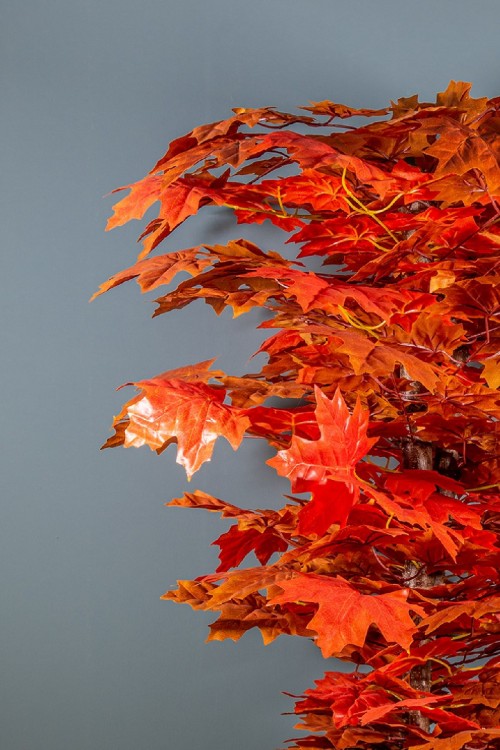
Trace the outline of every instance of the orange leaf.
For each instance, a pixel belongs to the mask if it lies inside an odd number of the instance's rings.
[[[429,741],[419,745],[412,745],[412,750],[460,750],[474,740],[479,741],[479,744],[470,745],[471,747],[484,748],[489,747],[488,740],[491,739],[493,743],[500,738],[500,729],[495,728],[486,730],[458,732],[449,737],[441,739],[439,738],[433,738]]]
[[[141,381],[132,384],[141,389],[141,393],[126,404],[114,422],[120,442],[126,447],[139,447],[145,445],[160,452],[172,442],[178,442],[177,462],[184,467],[189,479],[204,462],[210,460],[217,437],[224,436],[233,448],[237,449],[250,422],[241,410],[223,404],[225,391],[200,383],[159,377],[148,381]],[[110,447],[117,444],[113,436],[103,447]]]
[[[154,174],[146,177],[132,184],[117,188],[111,192],[113,193],[128,189],[130,190],[129,194],[123,198],[113,207],[114,215],[109,219],[106,227],[106,231],[122,225],[133,219],[141,219],[149,208],[160,199],[161,186],[162,182],[162,175]]]
[[[281,604],[303,601],[318,604],[318,610],[307,626],[318,634],[318,644],[325,658],[339,655],[345,646],[350,645],[363,647],[369,627],[375,625],[388,643],[398,643],[404,650],[409,648],[417,629],[410,616],[410,610],[423,615],[423,609],[417,605],[407,603],[408,590],[402,590],[374,596],[361,594],[345,580],[339,576],[335,578],[313,574],[300,574],[289,580],[281,580],[278,584],[285,592],[270,600],[269,604]]]
[[[281,475],[289,478],[293,491],[300,491],[297,487],[307,487],[308,482],[323,483],[328,479],[356,483],[354,469],[357,463],[366,455],[377,439],[367,437],[368,412],[363,411],[359,401],[350,415],[339,389],[331,401],[317,386],[315,392],[317,404],[315,414],[320,433],[319,440],[307,440],[294,434],[289,449],[281,451],[273,458],[267,461]]]
[[[392,711],[396,711],[412,709],[418,709],[444,700],[442,696],[425,696],[419,698],[407,699],[396,702],[388,703],[370,709],[363,714],[360,720],[362,725],[377,721]]]
[[[475,619],[479,619],[485,615],[500,612],[500,596],[492,596],[484,600],[476,601],[468,601],[461,603],[452,603],[422,621],[421,626],[426,628],[426,633],[428,634],[433,632],[444,625],[453,623],[464,615]]]
[[[142,292],[148,292],[162,285],[166,285],[180,272],[186,272],[194,276],[213,263],[213,259],[205,254],[199,247],[142,260],[130,267],[114,275],[106,282],[100,285],[99,289],[92,297],[90,301],[109,290],[118,286],[127,281],[136,278]]]

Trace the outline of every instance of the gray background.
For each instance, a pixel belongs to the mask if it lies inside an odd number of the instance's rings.
[[[88,305],[87,300],[106,277],[134,261],[139,223],[104,235],[104,225],[115,197],[101,198],[111,189],[142,177],[173,139],[198,124],[230,116],[231,107],[273,105],[286,109],[325,98],[357,106],[382,107],[391,99],[419,92],[425,100],[444,89],[451,78],[473,81],[475,96],[498,95],[498,0],[420,2],[336,0],[140,0],[9,0],[1,13],[2,288],[1,300],[2,448],[0,663],[0,749],[9,750],[265,750],[296,734],[292,717],[279,715],[293,706],[279,691],[302,692],[327,666],[309,640],[282,638],[265,649],[257,632],[238,642],[203,644],[211,617],[158,599],[178,579],[213,571],[217,552],[209,543],[227,527],[206,513],[162,507],[188,487],[172,448],[160,458],[147,449],[98,452],[113,416],[131,393],[113,391],[118,384],[217,355],[221,366],[235,375],[247,371],[246,358],[258,347],[257,314],[232,320],[230,314],[218,318],[203,304],[151,321],[152,304],[131,283]],[[202,469],[191,484],[237,504],[275,506],[286,487],[261,465],[266,450],[252,442],[235,454],[221,440],[212,463]],[[165,245],[165,251],[244,234],[271,248],[280,242],[276,233],[233,226],[217,210],[185,224]]]

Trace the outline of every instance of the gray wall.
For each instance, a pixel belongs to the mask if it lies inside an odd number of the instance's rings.
[[[498,95],[498,1],[304,0],[140,0],[7,0],[2,9],[1,71],[2,309],[1,343],[2,405],[1,604],[0,749],[14,750],[265,750],[296,734],[292,717],[279,716],[293,705],[280,691],[301,692],[326,666],[309,640],[282,638],[264,649],[257,632],[238,642],[203,644],[211,617],[158,599],[178,579],[213,571],[217,552],[209,543],[227,527],[207,513],[164,508],[162,504],[188,487],[171,449],[160,458],[146,449],[98,452],[127,393],[113,391],[118,384],[217,355],[220,366],[237,375],[246,371],[246,357],[258,347],[257,316],[218,318],[203,304],[151,321],[152,304],[131,283],[89,305],[87,300],[103,279],[134,261],[139,224],[103,234],[113,198],[102,198],[111,188],[139,179],[163,152],[168,142],[198,124],[228,116],[233,106],[275,105],[285,109],[325,98],[360,106],[383,106],[390,100],[418,92],[428,99],[452,78],[473,81],[475,96]],[[195,477],[193,485],[237,503],[259,506],[277,503],[286,486],[260,467],[265,448],[250,443],[236,455],[223,444],[217,446],[214,460]],[[203,241],[240,236],[245,228],[225,225],[217,212],[186,224],[164,247],[175,250]],[[246,234],[271,248],[278,237],[267,229]]]

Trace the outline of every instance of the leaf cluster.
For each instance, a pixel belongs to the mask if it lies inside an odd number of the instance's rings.
[[[328,101],[313,102],[299,114],[286,114],[273,108],[237,109],[229,119],[199,127],[174,142],[145,178],[118,189],[129,191],[115,206],[108,229],[141,217],[155,203],[159,213],[141,233],[142,249],[137,263],[107,280],[95,296],[135,278],[143,292],[160,289],[155,316],[203,299],[218,314],[228,306],[236,317],[254,308],[266,309],[265,363],[259,371],[237,376],[212,369],[213,361],[199,363],[132,384],[139,390],[114,420],[114,433],[105,446],[147,446],[160,453],[173,443],[189,478],[210,458],[219,435],[236,450],[244,438],[264,439],[276,452],[267,463],[290,482],[290,494],[281,508],[250,510],[196,490],[172,501],[171,505],[209,510],[231,519],[231,527],[214,542],[221,550],[218,571],[179,584],[163,598],[220,614],[210,628],[209,640],[239,639],[249,629],[258,627],[266,644],[283,634],[312,638],[326,659],[334,657],[354,665],[351,673],[329,671],[299,698],[294,708],[306,737],[292,741],[297,750],[326,748],[372,750],[491,750],[500,744],[500,471],[498,438],[500,411],[500,251],[500,99],[471,98],[470,84],[453,82],[431,103],[405,97],[383,110],[355,109]],[[295,259],[240,238],[223,245],[203,245],[161,255],[150,255],[182,222],[210,205],[232,211],[240,224],[271,222],[282,231]],[[270,399],[294,399],[297,406],[270,407]],[[171,283],[181,271],[189,276],[172,288]],[[352,117],[370,124],[346,125]]]

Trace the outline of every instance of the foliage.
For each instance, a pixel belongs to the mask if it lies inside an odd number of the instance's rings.
[[[237,109],[229,119],[200,127],[176,140],[144,179],[119,189],[130,191],[116,205],[108,229],[142,217],[148,208],[159,201],[158,217],[146,224],[138,263],[108,279],[97,294],[135,278],[144,292],[168,285],[180,271],[189,277],[157,298],[156,316],[202,299],[219,314],[228,305],[236,316],[256,307],[268,311],[262,328],[271,332],[259,351],[268,357],[261,371],[237,377],[212,369],[213,361],[203,362],[132,384],[139,390],[114,420],[115,433],[105,446],[148,446],[160,453],[173,442],[189,477],[209,458],[219,435],[237,449],[245,435],[266,440],[277,454],[267,463],[290,481],[292,495],[280,509],[247,510],[197,490],[169,504],[217,512],[234,522],[215,542],[221,549],[218,571],[180,584],[163,598],[219,613],[208,640],[239,639],[248,629],[259,627],[266,645],[282,633],[312,638],[324,655],[352,663],[354,672],[327,671],[295,704],[305,738],[292,740],[294,749],[429,750],[491,749],[500,746],[500,514],[498,428],[500,413],[500,292],[498,287],[500,196],[500,99],[470,98],[470,84],[451,82],[432,104],[405,97],[381,110],[356,109],[326,101],[311,103],[304,114],[285,114],[273,108]],[[181,223],[207,205],[229,208],[241,224],[272,222],[298,250],[294,261],[243,239],[148,257]],[[272,397],[295,400],[279,408],[265,404]],[[253,552],[258,563],[238,567]],[[314,257],[320,257],[323,270],[313,270]]]

